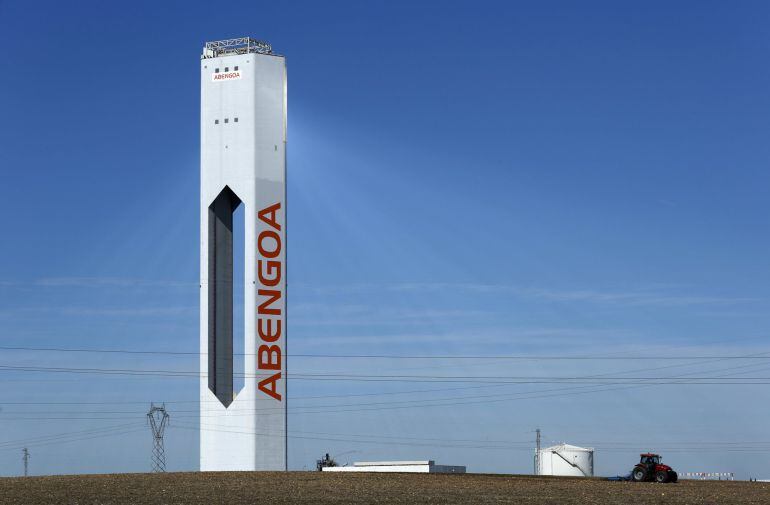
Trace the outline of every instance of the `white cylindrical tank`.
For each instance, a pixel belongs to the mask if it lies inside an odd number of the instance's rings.
[[[537,455],[538,475],[567,476],[590,477],[594,476],[594,449],[575,446],[567,444],[558,445],[541,449]]]

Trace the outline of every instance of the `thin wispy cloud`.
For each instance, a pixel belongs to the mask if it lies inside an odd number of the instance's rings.
[[[316,294],[353,294],[362,292],[383,291],[466,293],[505,295],[525,299],[558,302],[570,302],[640,306],[683,306],[706,305],[735,305],[768,301],[762,298],[714,296],[672,292],[663,288],[620,291],[589,289],[569,289],[526,287],[508,284],[454,283],[431,282],[425,283],[359,284],[321,286],[300,283],[294,286],[301,290]]]
[[[0,287],[31,288],[81,288],[85,289],[108,288],[185,288],[194,289],[198,287],[198,283],[173,280],[117,277],[104,277],[100,276],[86,277],[68,277],[48,277],[32,279],[28,281],[20,280],[0,280]]]
[[[292,285],[301,294],[330,295],[351,295],[381,291],[390,292],[426,292],[494,294],[534,300],[639,306],[658,306],[733,305],[766,302],[765,298],[718,296],[677,292],[670,286],[659,286],[652,288],[627,290],[573,289],[542,287],[532,287],[509,284],[428,282],[414,283],[360,283],[323,285],[299,282]],[[0,280],[0,287],[79,288],[86,289],[113,288],[124,289],[177,288],[194,290],[199,283],[174,280],[115,277],[65,277],[38,278],[27,282],[21,281]]]
[[[194,282],[186,282],[170,280],[162,280],[135,278],[109,277],[51,277],[47,278],[41,278],[34,281],[34,285],[48,287],[75,287],[86,288],[109,287],[133,288],[140,287],[196,287],[199,285]]]
[[[185,316],[197,314],[198,310],[198,306],[192,307],[172,307],[160,306],[158,307],[111,308],[81,308],[83,307],[59,309],[62,314],[76,316],[95,316],[118,317],[154,317],[177,316]]]
[[[391,347],[395,344],[421,345],[426,344],[452,344],[453,348],[459,345],[476,349],[492,346],[513,344],[546,344],[551,348],[555,345],[562,345],[570,343],[578,343],[582,349],[586,349],[588,340],[594,345],[600,346],[609,341],[616,341],[636,335],[636,333],[625,329],[601,329],[550,327],[520,327],[518,328],[487,328],[483,330],[475,330],[471,329],[447,333],[405,332],[390,334],[359,334],[303,338],[301,334],[294,336],[298,345],[309,348],[353,344]]]
[[[291,324],[299,326],[340,326],[363,325],[406,324],[412,325],[424,323],[429,324],[437,320],[445,320],[452,319],[456,320],[491,316],[491,311],[469,309],[435,308],[428,307],[420,308],[392,308],[379,305],[320,303],[299,303],[291,307]]]
[[[666,306],[673,305],[729,305],[762,301],[762,299],[746,297],[726,297],[670,294],[640,291],[622,292],[612,292],[588,290],[578,290],[574,291],[562,290],[529,289],[521,291],[523,296],[529,296],[556,301],[571,301],[601,303],[611,303],[633,305],[662,305]]]
[[[134,319],[140,317],[162,317],[195,316],[198,312],[198,306],[165,306],[143,307],[63,307],[39,306],[41,307],[13,307],[0,310],[0,317],[6,317],[38,315],[48,315],[102,317],[117,317]]]

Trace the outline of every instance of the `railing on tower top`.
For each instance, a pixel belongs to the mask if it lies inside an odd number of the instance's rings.
[[[265,54],[273,54],[271,45],[266,42],[257,40],[250,37],[242,37],[238,38],[207,42],[205,44],[201,58],[205,59],[223,56],[252,53]]]

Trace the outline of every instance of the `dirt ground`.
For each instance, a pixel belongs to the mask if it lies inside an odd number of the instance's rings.
[[[228,505],[257,504],[497,504],[502,503],[533,504],[770,504],[770,483],[681,481],[675,484],[616,482],[588,479],[469,474],[361,474],[302,472],[274,473],[222,473],[127,474],[58,476],[19,478],[0,478],[0,503],[4,505],[69,504],[73,505],[142,504]]]

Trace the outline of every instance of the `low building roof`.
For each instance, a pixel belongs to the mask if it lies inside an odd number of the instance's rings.
[[[424,461],[384,461],[362,462],[354,462],[352,466],[401,466],[424,465],[429,465],[434,464],[434,460],[428,460]]]
[[[592,448],[586,448],[572,445],[564,443],[557,445],[541,449],[542,451],[559,452],[563,451],[586,452],[592,452],[595,450]]]

